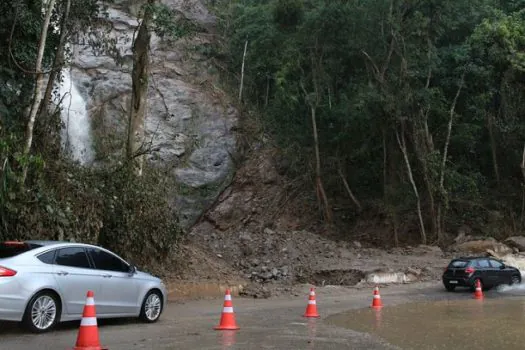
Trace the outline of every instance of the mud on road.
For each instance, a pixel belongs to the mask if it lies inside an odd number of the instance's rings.
[[[335,326],[326,321],[328,316],[338,314],[344,311],[369,307],[372,299],[372,288],[320,287],[316,289],[318,310],[321,315],[321,319],[306,319],[302,317],[308,296],[309,284],[298,287],[304,295],[259,299],[234,297],[233,301],[237,322],[241,329],[235,332],[216,331],[212,328],[218,324],[223,302],[222,298],[195,301],[170,303],[157,324],[143,324],[133,320],[109,321],[99,320],[99,330],[102,344],[112,350],[157,349],[326,349],[390,349],[397,348],[371,335]],[[64,324],[55,332],[39,335],[28,334],[9,324],[0,324],[0,350],[24,350],[28,349],[51,350],[73,348],[78,330],[78,322]],[[438,282],[421,283],[390,286],[381,288],[381,295],[385,308],[399,304],[448,299],[457,300],[472,298],[469,292],[446,293]],[[499,297],[495,291],[489,292]]]

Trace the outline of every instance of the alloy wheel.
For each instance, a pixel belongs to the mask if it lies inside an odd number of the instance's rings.
[[[39,330],[46,330],[54,324],[57,314],[57,306],[55,300],[51,297],[47,295],[42,295],[36,299],[32,305],[31,310],[31,320],[33,325]]]
[[[162,303],[160,297],[155,293],[151,293],[147,298],[145,304],[145,314],[146,318],[150,321],[155,321],[160,315],[161,309],[161,305]]]

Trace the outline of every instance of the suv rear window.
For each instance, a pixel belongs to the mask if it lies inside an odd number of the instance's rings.
[[[465,260],[454,260],[449,264],[449,268],[464,268],[468,266],[469,265],[469,261]]]
[[[33,249],[36,246],[31,246],[23,242],[11,241],[8,241],[0,243],[0,259],[3,258],[8,258],[13,257]]]

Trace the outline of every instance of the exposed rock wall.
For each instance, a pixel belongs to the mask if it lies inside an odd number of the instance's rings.
[[[186,17],[196,22],[203,28],[203,32],[189,38],[176,41],[162,40],[153,34],[151,45],[151,71],[146,123],[146,135],[145,144],[149,151],[147,157],[153,164],[163,167],[172,173],[177,183],[174,195],[179,210],[181,223],[186,227],[190,227],[231,181],[234,171],[232,156],[236,148],[235,128],[237,121],[237,112],[218,88],[216,70],[212,63],[197,49],[208,45],[211,36],[207,32],[213,25],[214,19],[200,0],[164,0],[165,4],[184,13]],[[132,45],[134,32],[139,23],[136,17],[139,6],[136,1],[116,0],[109,10],[109,18],[102,23],[110,29],[109,36],[115,42],[121,57],[118,64],[112,56],[103,54],[89,45],[89,35],[75,45],[72,74],[74,83],[86,100],[94,137],[94,148],[98,162],[116,161],[122,158],[126,138],[127,118],[131,93]]]

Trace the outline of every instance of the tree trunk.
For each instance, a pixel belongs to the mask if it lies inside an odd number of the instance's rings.
[[[239,91],[239,102],[242,102],[242,97],[244,81],[244,77],[245,61],[247,51],[248,41],[245,41],[243,56],[242,62],[241,73],[241,79]]]
[[[340,167],[338,170],[338,173],[340,177],[349,196],[357,207],[359,212],[361,212],[362,208],[360,203],[351,190],[351,189]]]
[[[520,166],[521,170],[521,174],[523,177],[522,189],[523,195],[522,193],[521,212],[521,216],[520,220],[522,225],[523,225],[523,218],[525,214],[525,143],[523,146],[523,152],[521,158],[521,162]]]
[[[491,151],[492,159],[494,174],[496,178],[496,183],[499,188],[500,182],[499,168],[498,166],[497,155],[496,144],[494,136],[493,125],[494,121],[494,117],[490,112],[488,113],[487,114],[487,126],[489,133]]]
[[[265,104],[265,108],[269,107],[268,106],[269,99],[270,85],[270,78],[271,77],[267,76],[266,87]]]
[[[51,16],[52,15],[56,0],[50,0],[45,15],[45,19],[42,28],[42,32],[39,40],[38,51],[35,67],[36,79],[33,100],[29,111],[28,120],[26,131],[25,144],[23,152],[24,157],[28,156],[30,152],[32,144],[34,131],[34,126],[41,100],[44,87],[44,76],[42,72],[42,62],[47,39],[48,30]],[[26,161],[23,166],[23,171],[21,183],[23,185],[27,176],[28,164]]]
[[[394,209],[391,214],[391,220],[393,228],[394,238],[394,243],[395,247],[399,247],[399,243],[398,222],[398,218],[396,210]]]
[[[437,220],[438,226],[438,241],[441,243],[443,240],[443,222],[442,211],[444,210],[443,205],[448,199],[447,197],[448,195],[444,186],[444,180],[446,167],[446,163],[450,141],[456,105],[462,89],[464,83],[464,79],[465,73],[463,73],[458,89],[454,98],[450,109],[448,126],[447,127],[447,133],[444,147],[443,151],[443,155],[441,163],[439,183],[440,197],[439,203]]]
[[[59,44],[58,45],[54,60],[54,64],[53,68],[50,73],[49,78],[44,96],[39,109],[39,117],[42,118],[47,112],[47,110],[55,83],[57,75],[64,64],[64,51],[66,42],[67,34],[67,22],[68,22],[71,5],[71,0],[67,0],[66,5],[62,19],[61,24]]]
[[[383,127],[382,134],[383,157],[383,199],[386,205],[387,197],[387,187],[388,183],[387,181],[388,171],[387,166],[388,162],[387,141],[386,139],[387,135],[386,129],[387,128]]]
[[[419,220],[420,228],[421,240],[422,244],[427,244],[427,238],[421,207],[421,203],[418,189],[414,179],[413,174],[408,156],[404,133],[404,129],[401,133],[401,138],[398,131],[396,129],[396,138],[406,164],[408,177],[413,189],[414,194],[416,198],[417,212]]]
[[[315,154],[316,164],[316,186],[318,199],[320,206],[324,212],[325,220],[330,223],[332,221],[332,217],[326,194],[324,188],[322,180],[320,155],[319,146],[317,126],[316,119],[316,108],[313,106],[311,106],[311,117],[313,132]]]
[[[151,7],[157,0],[148,0],[143,19],[133,46],[132,94],[129,115],[128,136],[127,149],[126,151],[129,164],[133,173],[138,176],[142,175],[144,156],[145,151],[144,146],[144,125],[146,108],[149,77],[149,48],[151,35],[149,29],[150,22],[152,18],[152,12]]]
[[[418,127],[415,123],[413,125],[414,149],[422,168],[423,178],[428,197],[429,207],[429,216],[431,220],[431,231],[433,236],[437,235],[438,227],[436,209],[434,192],[434,188],[430,174],[427,158],[433,151],[433,142],[428,128],[427,117],[428,110],[427,112],[421,111],[422,117],[422,126]]]

